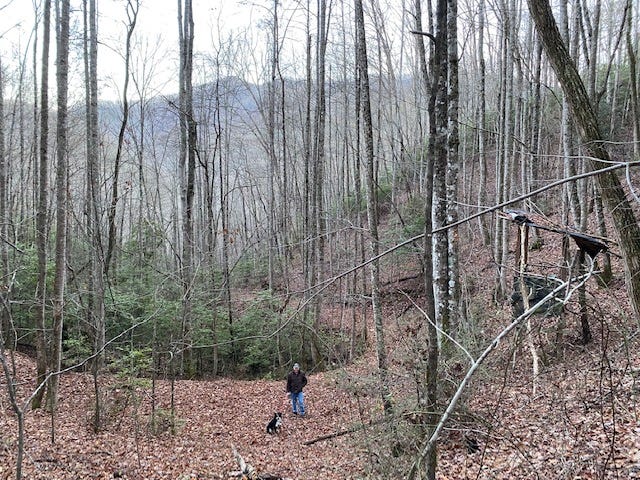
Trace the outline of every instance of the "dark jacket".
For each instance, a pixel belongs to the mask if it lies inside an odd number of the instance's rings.
[[[287,377],[287,392],[290,392],[296,394],[302,391],[302,389],[306,386],[307,382],[306,374],[301,370],[296,373],[293,371],[290,372]]]

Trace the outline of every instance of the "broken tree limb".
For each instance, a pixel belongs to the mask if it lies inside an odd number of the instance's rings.
[[[347,429],[320,436],[314,439],[304,442],[303,445],[307,446],[323,441],[358,432],[372,426],[378,425],[389,420],[385,418],[382,418],[375,421],[365,424],[358,425]]]
[[[238,452],[234,445],[231,445],[233,454],[240,469],[240,472],[233,472],[233,476],[236,476],[244,479],[253,480],[258,480],[258,475],[256,469],[250,464],[248,464]]]
[[[240,471],[229,472],[229,476],[239,478],[242,480],[292,480],[278,475],[266,474],[259,474],[255,468],[251,464],[247,463],[244,459],[238,452],[233,443],[231,446],[233,454],[240,469]]]
[[[340,431],[329,434],[323,435],[314,439],[302,443],[306,446],[312,445],[319,442],[339,437],[345,435],[354,433],[360,430],[364,429],[364,426],[360,426]]]
[[[544,305],[549,300],[555,297],[557,294],[571,286],[571,290],[569,290],[565,296],[565,301],[585,282],[593,275],[594,265],[592,261],[590,271],[576,278],[571,279],[558,285],[555,289],[508,325],[501,333],[497,335],[470,367],[454,394],[431,435],[423,445],[418,456],[412,465],[406,477],[407,480],[414,480],[424,460],[428,458],[445,424],[454,411],[461,396],[474,374],[500,342],[505,338],[518,326],[528,319],[533,313]]]

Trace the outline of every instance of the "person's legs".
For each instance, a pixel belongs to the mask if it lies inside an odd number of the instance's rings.
[[[292,412],[295,414],[297,414],[297,396],[298,394],[291,392],[290,396],[291,400],[292,408]]]
[[[303,392],[299,392],[297,395],[298,409],[298,413],[302,416],[306,415],[305,414],[304,397],[304,396]]]

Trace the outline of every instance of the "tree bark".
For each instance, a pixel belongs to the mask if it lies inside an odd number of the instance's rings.
[[[97,19],[96,0],[84,0],[83,4],[85,37],[84,42],[86,105],[86,112],[87,184],[87,199],[85,212],[88,236],[88,242],[91,246],[91,252],[89,256],[89,271],[87,309],[87,324],[91,326],[93,339],[93,359],[91,367],[94,379],[95,401],[95,409],[93,423],[94,430],[98,431],[101,427],[101,409],[98,376],[102,363],[102,351],[105,344],[104,263],[100,214],[101,210],[98,151],[99,138],[98,125],[97,40]]]
[[[0,331],[0,365],[5,378],[5,385],[9,402],[16,416],[17,426],[17,438],[15,476],[16,480],[22,480],[22,469],[24,456],[25,436],[25,408],[21,408],[18,402],[17,381],[15,377],[15,367],[12,373],[5,356],[4,342],[5,340]]]
[[[374,150],[368,69],[368,63],[363,10],[361,0],[355,0],[355,9],[357,56],[357,66],[362,96],[361,108],[363,121],[366,165],[366,196],[370,254],[371,258],[377,258],[379,254],[377,184],[374,167]],[[380,299],[380,271],[379,260],[377,259],[371,263],[371,283],[373,316],[376,335],[376,349],[381,386],[381,395],[385,413],[389,415],[393,413],[393,407],[388,382],[388,364]]]
[[[478,99],[479,103],[477,111],[477,122],[479,126],[478,133],[479,178],[477,195],[478,205],[487,205],[487,187],[486,183],[487,175],[487,147],[488,141],[486,89],[486,62],[484,50],[485,38],[485,12],[484,1],[478,2],[478,64],[480,80],[478,91]],[[478,218],[478,223],[483,241],[485,245],[490,245],[491,241],[490,234],[490,229],[484,216]]]
[[[527,0],[531,14],[543,43],[546,52],[571,108],[575,123],[581,136],[584,147],[591,157],[589,163],[592,170],[597,171],[608,165],[611,159],[603,141],[595,112],[583,82],[571,57],[561,37],[548,0]],[[631,304],[637,322],[640,318],[640,275],[636,275],[640,268],[640,228],[634,213],[618,178],[614,172],[605,172],[596,177],[604,204],[611,214],[625,265],[625,273]]]
[[[447,9],[447,131],[446,203],[446,220],[448,224],[456,224],[459,218],[458,199],[460,160],[459,155],[459,111],[458,44],[457,21],[458,14],[457,0],[448,0]],[[447,254],[448,268],[447,315],[450,326],[448,333],[454,334],[464,318],[464,309],[461,303],[460,269],[458,255],[458,244],[459,240],[458,226],[447,230]]]
[[[56,187],[56,231],[55,254],[55,272],[53,290],[53,326],[51,344],[51,355],[49,359],[49,372],[60,372],[62,361],[62,337],[64,318],[64,294],[66,282],[67,230],[67,220],[68,140],[68,113],[67,109],[68,93],[68,73],[70,18],[70,0],[58,0],[56,5],[57,9],[57,52],[56,61],[57,69],[56,73],[57,93],[57,116],[56,139],[57,144]],[[47,401],[52,413],[52,419],[55,418],[59,381],[59,375],[55,374],[49,377]],[[52,432],[52,443],[55,439],[55,428]]]
[[[269,290],[273,291],[274,286],[275,268],[275,262],[277,249],[276,228],[277,221],[276,194],[276,186],[278,174],[278,160],[276,152],[276,124],[275,120],[276,114],[276,79],[279,57],[278,18],[278,0],[273,0],[272,39],[271,51],[270,80],[268,84],[267,113],[266,123],[267,133],[267,152],[269,159],[268,177],[269,185],[269,208],[267,214],[267,224],[269,244],[268,247],[268,284]],[[279,334],[276,340],[279,341]]]
[[[192,85],[194,26],[192,7],[192,0],[185,0],[184,7],[181,0],[179,0],[180,82],[179,102],[180,132],[180,175],[182,218],[182,266],[181,270],[183,287],[182,310],[182,324],[183,356],[182,373],[192,377],[194,373],[193,352],[192,348],[193,338],[193,324],[192,302],[194,282],[193,273],[194,239],[193,212],[195,181],[196,127],[193,109],[193,89]]]
[[[4,76],[2,72],[2,63],[0,60],[0,240],[0,278],[3,279],[0,288],[0,341],[4,341],[6,333],[10,330],[10,303],[9,301],[11,288],[10,281],[8,244],[9,234],[9,215],[7,202],[8,188],[7,182],[8,174],[8,160],[5,150],[4,95]]]
[[[633,26],[633,4],[632,0],[627,0],[626,44],[629,66],[629,70],[630,82],[629,80],[631,98],[630,99],[632,116],[634,155],[635,158],[640,158],[640,101],[638,89],[638,82],[637,59],[636,50],[633,37],[634,33]]]
[[[211,305],[210,309],[212,340],[212,372],[215,377],[219,370],[218,310],[220,295],[216,290],[216,257],[215,253],[217,241],[217,225],[216,216],[214,211],[215,199],[216,158],[219,158],[220,168],[223,164],[223,154],[222,135],[223,127],[221,118],[220,82],[218,78],[215,83],[214,92],[215,100],[214,129],[213,150],[211,154],[211,161],[204,159],[204,169],[206,216],[206,243],[208,276],[210,280],[209,288],[211,297]],[[223,270],[225,277],[224,281],[228,281],[228,265]],[[219,73],[219,66],[216,58],[216,69]],[[221,198],[221,206],[226,199]],[[221,187],[220,193],[224,193]],[[220,288],[226,288],[222,284]]]
[[[435,49],[433,62],[434,68],[432,96],[433,120],[431,124],[431,137],[430,148],[434,159],[433,184],[432,229],[437,230],[447,224],[447,188],[446,184],[448,161],[447,139],[448,135],[448,86],[447,41],[447,0],[439,0],[436,15],[436,30]],[[449,332],[449,307],[448,302],[449,280],[448,257],[448,230],[441,230],[433,235],[433,269],[436,324],[445,331]],[[439,333],[439,343],[441,338]]]
[[[326,223],[324,201],[325,192],[326,134],[326,57],[328,22],[327,15],[328,8],[326,0],[317,0],[318,9],[317,22],[316,71],[316,98],[312,152],[313,169],[312,174],[312,211],[313,233],[311,238],[312,248],[312,279],[315,284],[322,283],[325,270],[325,241]],[[316,333],[320,330],[320,319],[322,302],[321,296],[314,296],[312,321],[313,327],[311,334],[311,353],[313,364],[323,369],[323,361]]]
[[[40,96],[39,164],[37,209],[36,218],[36,239],[38,262],[38,270],[37,291],[38,307],[36,315],[36,330],[37,368],[36,380],[38,385],[42,384],[45,380],[47,371],[47,356],[46,325],[47,279],[47,247],[48,227],[47,223],[48,209],[48,162],[49,104],[48,98],[49,82],[49,61],[51,0],[44,0],[43,25],[42,56]],[[41,388],[34,397],[32,404],[33,409],[41,407],[45,389]]]
[[[304,203],[303,210],[305,243],[303,241],[302,253],[304,265],[305,285],[303,319],[303,325],[307,324],[309,315],[311,298],[313,294],[312,288],[314,283],[314,276],[313,257],[315,249],[313,239],[315,235],[315,222],[311,215],[314,210],[312,170],[311,166],[312,160],[312,116],[311,112],[312,96],[312,69],[310,11],[310,0],[307,0],[306,4],[305,51],[306,55],[305,70],[305,97],[304,120],[303,136],[304,166]]]
[[[446,224],[446,193],[448,110],[448,90],[447,86],[448,70],[448,31],[447,22],[448,0],[438,0],[436,8],[436,27],[432,64],[432,83],[428,105],[430,122],[429,161],[427,168],[429,188],[425,192],[431,197],[425,204],[431,207],[426,219],[429,223],[425,223],[425,274],[427,293],[433,292],[433,313],[427,310],[427,314],[433,314],[427,326],[429,341],[427,357],[427,424],[431,426],[437,423],[438,416],[437,412],[438,392],[437,385],[441,338],[441,329],[448,331],[449,324],[448,295],[448,230],[433,231]],[[437,464],[437,451],[434,447],[426,458],[426,468],[425,475],[428,480],[435,480]]]

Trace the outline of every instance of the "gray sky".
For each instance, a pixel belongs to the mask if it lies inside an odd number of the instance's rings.
[[[140,9],[135,30],[132,60],[140,78],[146,77],[149,94],[172,93],[177,90],[177,66],[178,58],[177,35],[177,0],[140,0]],[[123,56],[125,45],[127,19],[126,0],[97,0],[99,15],[98,24],[100,43],[98,56],[101,98],[119,99],[124,79]],[[195,29],[195,52],[206,52],[210,50],[215,39],[248,29],[253,29],[266,10],[255,4],[266,3],[258,0],[248,7],[247,2],[235,0],[193,0]],[[14,66],[23,61],[32,66],[33,53],[26,52],[33,40],[32,34],[35,18],[36,5],[41,9],[42,0],[0,0],[0,53],[3,66]],[[77,29],[82,29],[81,16],[82,0],[71,0],[73,20]],[[78,81],[82,79],[81,59],[75,62],[77,71],[71,75]],[[51,59],[55,57],[55,49],[52,43]]]

